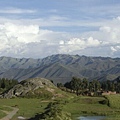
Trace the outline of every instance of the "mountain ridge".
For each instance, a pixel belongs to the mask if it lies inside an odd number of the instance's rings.
[[[4,57],[0,57],[0,77],[3,78],[3,77],[8,78],[16,79],[20,81],[28,78],[41,77],[43,77],[52,80],[56,83],[60,82],[64,83],[68,81],[70,81],[73,76],[84,78],[92,79],[105,80],[108,78],[110,79],[108,80],[112,80],[120,76],[120,58],[100,57],[91,57],[75,55],[58,54],[56,55],[52,55],[41,59],[25,58],[20,58]]]

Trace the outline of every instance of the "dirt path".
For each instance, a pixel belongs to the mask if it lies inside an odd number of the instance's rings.
[[[6,106],[12,109],[14,110],[9,112],[7,111],[2,111],[7,114],[6,116],[1,119],[0,120],[9,120],[16,114],[19,109],[14,107]]]

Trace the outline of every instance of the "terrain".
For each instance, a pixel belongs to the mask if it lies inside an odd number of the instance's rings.
[[[28,119],[32,120],[32,118],[33,116],[35,120],[41,118],[41,119],[46,116],[46,112],[47,112],[51,113],[51,109],[55,112],[52,112],[57,114],[56,118],[57,117],[61,118],[59,119],[70,118],[71,119],[68,113],[66,112],[60,111],[59,109],[58,102],[56,102],[56,100],[61,99],[66,99],[71,97],[70,93],[68,93],[64,92],[56,87],[51,81],[44,78],[30,78],[32,79],[27,79],[23,81],[20,82],[9,89],[0,94],[0,98],[1,98],[0,100],[2,104],[0,104],[0,118],[2,118],[2,120],[8,120],[12,118],[14,119],[13,115],[14,117],[15,113],[16,115],[15,119],[19,118],[20,119]],[[57,110],[59,110],[59,111],[59,116],[58,114]],[[37,114],[42,114],[38,116],[37,115]],[[56,103],[56,105],[51,103]],[[61,102],[59,105],[61,106]],[[49,111],[47,110],[50,109]],[[72,96],[74,96],[73,94]],[[6,113],[6,117],[5,115]],[[54,115],[53,113],[52,115]],[[51,104],[51,107],[50,106]]]
[[[106,116],[106,120],[112,119],[117,120],[119,120],[120,108],[120,102],[119,97],[120,99],[120,94],[112,95],[101,96],[97,97],[93,96],[92,97],[88,96],[84,96],[80,95],[78,96],[74,93],[67,92],[63,91],[55,86],[50,80],[43,78],[31,78],[20,82],[1,94],[0,103],[0,119],[4,120],[5,119],[7,118],[9,120],[11,117],[11,120],[23,119],[34,120],[40,120],[38,119],[45,120],[76,120],[78,117],[83,116],[90,115],[99,116]]]
[[[13,111],[13,109],[9,109],[9,107],[14,107],[20,110],[13,116],[11,120],[17,120],[18,118],[22,118],[30,120],[38,120],[41,118],[42,118],[41,120],[77,120],[78,117],[83,116],[101,116],[106,116],[106,119],[104,120],[109,120],[113,119],[116,120],[120,120],[120,110],[117,106],[117,108],[110,105],[110,106],[105,103],[103,105],[102,101],[112,100],[112,96],[107,97],[109,98],[99,97],[91,97],[80,96],[76,97],[72,97],[74,98],[69,97],[66,99],[60,99],[54,100],[50,99],[46,99],[30,98],[23,98],[5,99],[0,99],[0,117],[1,119],[5,117],[7,114],[4,113],[4,111],[8,111],[9,113]],[[62,116],[64,115],[63,119],[55,119],[55,116],[60,116],[58,115]],[[115,99],[116,101],[118,100],[120,96],[116,95],[113,97],[117,97]],[[117,104],[119,104],[119,102],[115,102]],[[66,118],[66,115],[68,119],[64,119]],[[6,106],[8,107],[5,107]]]
[[[120,76],[120,58],[99,57],[89,57],[85,56],[73,55],[58,54],[56,55],[49,56],[47,57],[42,59],[22,58],[1,57],[0,58],[0,77],[3,78],[15,79],[20,81],[25,79],[30,78],[41,77],[49,79],[54,81],[55,85],[57,83],[65,83],[71,80],[72,77],[74,76],[82,78],[87,78],[90,80],[96,79],[99,80],[113,80]]]
[[[18,97],[29,98],[42,98],[46,99],[44,98],[55,99],[57,96],[57,98],[61,97],[65,97],[66,96],[67,98],[67,94],[56,87],[51,81],[44,78],[30,78],[32,79],[27,79],[23,81],[22,81],[15,85],[11,88],[3,92],[0,96],[0,98],[14,98]]]

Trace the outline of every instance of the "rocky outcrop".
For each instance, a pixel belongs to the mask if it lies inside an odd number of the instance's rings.
[[[20,82],[20,83],[16,85],[12,88],[4,93],[0,96],[2,98],[7,98],[20,97],[24,97],[28,95],[29,93],[36,94],[35,91],[38,90],[40,91],[41,89],[44,90],[45,90],[51,93],[55,90],[53,89],[57,89],[51,81],[43,78],[31,78],[33,79],[28,79]]]

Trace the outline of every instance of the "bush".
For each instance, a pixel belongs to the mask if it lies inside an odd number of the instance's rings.
[[[46,110],[41,116],[40,120],[43,120],[41,119],[46,120],[71,120],[71,114],[67,113],[68,112],[63,112],[62,109],[62,103],[57,101],[58,102],[49,103],[46,109]]]
[[[99,103],[104,105],[108,105],[109,102],[106,98],[105,100],[99,101]]]

